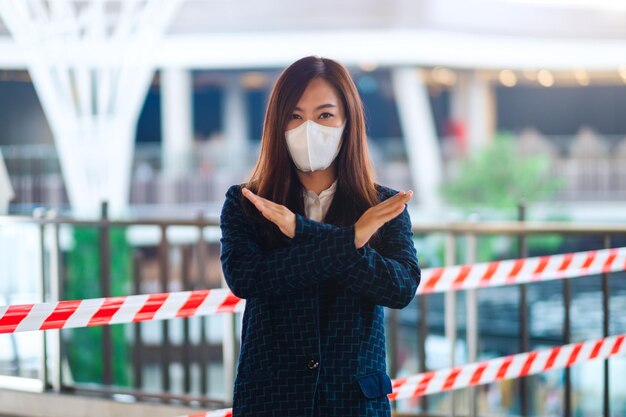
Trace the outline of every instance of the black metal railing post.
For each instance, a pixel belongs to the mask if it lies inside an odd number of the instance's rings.
[[[417,296],[418,300],[418,333],[417,337],[418,343],[418,372],[422,373],[427,371],[426,362],[426,338],[428,330],[427,313],[427,297],[424,293]],[[422,412],[426,412],[428,405],[427,396],[421,396],[419,400],[420,407]]]
[[[446,291],[444,295],[444,333],[449,346],[449,367],[453,367],[457,365],[455,355],[457,344],[457,299],[455,291]],[[444,266],[451,266],[457,264],[457,254],[456,245],[457,235],[450,232],[445,234]],[[456,391],[452,391],[448,394],[449,410],[448,416],[452,417],[456,417],[456,403],[459,395]]]
[[[160,353],[161,381],[161,387],[163,391],[170,392],[170,349],[171,351],[169,332],[169,320],[161,320],[162,336]],[[167,225],[160,224],[161,234],[159,248],[160,287],[162,292],[169,292],[169,243],[167,237]]]
[[[563,282],[563,299],[564,309],[563,332],[563,344],[567,344],[571,343],[571,285],[570,280],[566,279]],[[564,390],[565,388],[564,397],[564,417],[572,417],[572,406],[571,383],[571,374],[569,366],[564,369]]]
[[[519,306],[520,338],[520,352],[528,352],[530,349],[528,318],[529,317],[528,310],[527,288],[526,284],[519,284]],[[520,399],[520,412],[521,416],[525,417],[529,415],[529,389],[528,385],[529,377],[523,377],[519,379]],[[520,258],[528,258],[527,236],[524,232],[518,235],[518,250]],[[518,207],[518,221],[523,222],[526,220],[526,206],[524,201],[520,201]]]
[[[137,322],[133,324],[134,330],[133,359],[133,387],[139,392],[143,387],[143,350],[142,327],[142,322]],[[133,254],[133,286],[135,294],[143,294],[141,285],[142,279],[142,265],[143,257],[139,251],[135,250]],[[141,396],[136,399],[141,400]]]
[[[200,393],[204,396],[208,396],[209,385],[207,368],[209,361],[207,352],[209,351],[207,330],[208,318],[202,315],[199,319],[200,333],[198,347],[198,356],[197,361],[200,372]],[[206,251],[206,244],[204,238],[204,232],[205,228],[202,224],[204,220],[203,214],[199,213],[197,219],[199,224],[198,229],[198,239],[196,243],[197,266],[198,272],[197,282],[198,288],[209,288],[206,270],[208,266],[208,257]]]
[[[40,279],[38,283],[41,292],[40,297],[41,302],[47,302],[47,281],[46,254],[45,256],[46,244],[45,234],[46,228],[45,223],[43,220],[43,212],[38,208],[33,214],[36,220],[42,220],[39,226],[39,239],[40,263]],[[42,390],[47,390],[49,386],[48,355],[48,344],[45,335],[41,334],[42,345],[41,358],[39,365],[39,375],[42,382]],[[15,355],[13,365],[18,376],[21,372],[21,364],[18,353],[17,342],[15,335],[11,335],[10,339],[13,346],[13,350]]]
[[[603,312],[603,337],[608,337],[610,332],[609,326],[610,322],[610,298],[609,277],[609,273],[602,273],[602,290]],[[609,374],[609,360],[608,358],[603,361],[603,417],[610,417],[610,397]],[[611,237],[608,235],[604,235],[604,248],[608,250],[611,246]]]
[[[50,292],[53,301],[64,300],[64,285],[63,260],[60,236],[60,225],[56,222],[52,222],[53,239],[53,243],[50,255]],[[61,330],[58,330],[52,333],[54,336],[54,350],[51,363],[53,367],[51,386],[55,392],[61,392],[63,385],[63,369],[62,365],[65,354],[65,347]],[[52,217],[56,216],[56,212],[50,212]]]
[[[101,211],[99,233],[99,257],[100,289],[102,298],[111,296],[111,275],[110,264],[111,260],[110,247],[110,228],[108,222],[108,202],[104,200],[101,204]],[[112,360],[112,339],[110,326],[103,326],[102,333],[103,385],[112,385],[113,381]]]
[[[387,309],[388,318],[387,329],[387,346],[389,357],[389,372],[393,379],[398,377],[398,349],[399,348],[398,341],[398,317],[397,310],[391,309]],[[391,403],[391,409],[395,412],[397,409],[397,402],[395,401]]]
[[[190,376],[191,370],[191,346],[189,322],[190,318],[183,318],[183,337],[182,354],[183,380],[183,392],[188,395],[191,391],[191,380]],[[181,270],[182,287],[184,291],[193,290],[190,280],[190,273],[192,258],[192,246],[184,246],[181,248],[182,252],[182,272]]]
[[[478,289],[467,289],[465,293],[466,336],[467,356],[468,363],[475,363],[478,359],[480,333],[479,312]],[[474,233],[468,233],[466,236],[466,264],[474,264],[477,260],[477,244],[478,235]],[[467,395],[468,413],[468,417],[478,417],[478,397],[479,392],[477,386],[469,386],[466,390]]]

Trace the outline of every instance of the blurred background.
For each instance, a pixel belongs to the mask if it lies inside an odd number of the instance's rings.
[[[224,286],[219,259],[219,214],[227,187],[245,181],[258,155],[265,108],[274,81],[284,68],[302,56],[317,55],[337,60],[349,68],[365,105],[368,140],[377,182],[397,189],[414,189],[415,196],[409,205],[418,255],[423,267],[477,262],[626,246],[626,2],[622,0],[358,0],[305,2],[280,0],[9,1],[0,0],[0,215],[0,305]],[[228,407],[236,362],[241,314],[51,332],[0,335],[0,386],[9,389],[210,408]],[[545,283],[417,297],[406,310],[388,312],[388,367],[391,378],[509,354],[626,333],[626,273]],[[481,387],[395,403],[397,415],[626,416],[626,360],[622,357]],[[519,221],[551,224],[542,233],[512,232]],[[15,412],[7,403],[0,414]]]

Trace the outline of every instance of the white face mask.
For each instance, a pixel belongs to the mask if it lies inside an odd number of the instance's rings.
[[[297,168],[302,171],[313,171],[322,170],[328,167],[339,153],[342,135],[346,122],[339,127],[333,127],[325,126],[309,120],[297,127],[286,131],[285,137],[290,154],[293,161]]]

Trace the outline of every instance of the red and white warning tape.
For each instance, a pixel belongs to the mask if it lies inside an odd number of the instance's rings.
[[[547,371],[569,367],[573,365],[597,359],[605,359],[619,354],[626,353],[626,334],[590,341],[570,344],[549,349],[528,352],[460,366],[443,370],[427,372],[392,380],[393,392],[387,396],[390,401],[406,399],[463,388],[491,383],[503,380],[518,378]],[[232,417],[232,409],[223,409],[184,417]]]
[[[7,306],[0,306],[0,334],[26,331],[84,327],[216,314],[243,311],[245,301],[235,296],[227,289],[190,291],[127,296]],[[518,284],[626,270],[626,248],[610,249],[485,263],[422,269],[422,283],[418,288],[418,294]]]
[[[393,380],[393,393],[388,395],[390,400],[404,399],[462,388],[490,383],[506,379],[513,379],[550,370],[563,368],[596,359],[603,359],[626,352],[625,334],[591,341],[570,344],[549,349],[522,353],[438,371],[433,371]]]
[[[221,410],[217,410],[205,413],[201,413],[184,416],[180,416],[183,417],[232,417],[232,409],[223,409]]]
[[[92,299],[6,306],[0,306],[0,334],[26,331],[84,327],[187,317],[242,311],[246,301],[234,296],[228,289],[214,289],[167,293],[100,298]]]
[[[615,248],[601,250],[528,258],[436,268],[424,269],[422,273],[422,282],[417,291],[422,294],[454,290],[464,290],[478,288],[511,285],[533,282],[575,277],[626,270],[626,248]]]
[[[233,416],[232,409],[219,409],[221,410],[217,410],[205,413],[201,413],[184,416],[179,416],[182,417],[231,417]]]

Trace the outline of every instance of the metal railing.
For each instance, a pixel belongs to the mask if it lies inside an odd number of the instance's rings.
[[[519,212],[520,220],[516,222],[497,222],[483,223],[465,222],[441,224],[414,225],[413,232],[420,235],[443,234],[445,243],[444,265],[453,265],[462,263],[469,264],[477,262],[477,240],[482,237],[507,235],[515,237],[518,246],[517,256],[521,258],[529,257],[528,238],[537,235],[558,235],[570,238],[583,236],[597,238],[600,248],[609,248],[616,244],[626,244],[626,225],[606,224],[565,224],[557,222],[524,222],[525,212],[523,205]],[[465,302],[465,326],[468,362],[475,362],[478,355],[479,333],[479,315],[478,290],[467,290]],[[519,346],[517,352],[505,352],[504,354],[531,351],[531,341],[529,315],[528,284],[521,284],[514,288],[507,288],[508,291],[518,291]],[[450,344],[450,364],[455,366],[454,351],[460,329],[457,320],[457,292],[451,291],[444,294],[444,333]],[[429,332],[429,317],[428,300],[432,295],[420,294],[417,298],[418,309],[417,328],[418,334],[419,372],[427,371],[425,340]],[[551,283],[550,286],[561,285],[564,313],[561,338],[542,340],[555,345],[572,343],[572,320],[571,316],[572,302],[572,281],[564,280],[559,283]],[[597,307],[602,310],[602,337],[609,336],[610,308],[609,274],[605,273],[600,276],[602,300],[602,305]],[[530,398],[528,382],[532,377],[518,379],[519,409],[516,414],[523,416],[530,416]],[[567,367],[564,371],[564,395],[562,416],[574,416],[573,409],[571,374],[571,369]],[[605,360],[603,367],[602,396],[602,416],[610,417],[609,361]],[[476,388],[467,388],[467,409],[461,411],[461,415],[478,416]],[[458,393],[452,392],[449,396],[447,411],[452,415],[459,415],[455,398]],[[398,322],[392,319],[389,324],[391,328],[390,334],[396,338]],[[460,257],[458,243],[465,240],[464,260]],[[427,410],[428,397],[420,397],[421,409]],[[626,290],[626,274],[620,273],[622,290]],[[398,312],[392,312],[392,316],[395,320]],[[398,345],[396,341],[391,341],[392,346]],[[391,357],[392,364],[396,361],[395,357]],[[390,368],[396,370],[397,365]]]
[[[160,321],[157,340],[146,340],[146,324],[125,325],[132,348],[131,384],[125,387],[115,386],[113,373],[115,362],[122,358],[115,357],[110,326],[103,326],[101,357],[92,359],[102,364],[102,380],[87,384],[66,380],[68,340],[63,336],[69,329],[54,333],[52,338],[44,339],[39,376],[40,390],[111,396],[126,394],[140,400],[180,403],[207,408],[221,407],[229,404],[239,345],[238,316],[222,315],[221,342],[213,343],[208,336],[207,318],[176,319],[182,329],[178,340],[172,342],[176,321]],[[89,221],[43,215],[36,217],[0,216],[0,228],[21,224],[35,225],[39,230],[41,301],[63,299],[66,283],[65,250],[61,242],[62,228],[94,228],[98,229],[99,276],[100,296],[111,296],[112,275],[111,231],[117,228],[132,230],[142,227],[156,228],[158,234],[136,239],[144,242],[132,249],[132,292],[139,293],[224,287],[219,261],[219,224],[215,219],[169,220],[143,220],[115,221],[109,219],[104,205],[101,219]],[[474,362],[481,353],[480,342],[505,339],[506,354],[529,351],[533,343],[558,345],[570,343],[572,338],[572,284],[568,279],[547,284],[524,284],[506,291],[517,291],[517,324],[516,336],[490,334],[481,330],[481,305],[479,296],[483,290],[468,290],[462,301],[454,291],[443,294],[420,294],[404,311],[386,309],[389,375],[397,378],[410,361],[400,351],[406,349],[403,337],[413,334],[417,343],[409,355],[417,361],[417,372],[427,372],[429,359],[428,338],[440,335],[449,346],[448,365],[458,365],[455,354],[460,341],[465,341],[467,362]],[[529,257],[528,239],[536,235],[560,235],[571,248],[573,239],[583,237],[592,241],[581,242],[581,249],[597,249],[626,244],[626,225],[585,225],[527,222],[522,220],[517,222],[477,223],[414,224],[413,229],[417,243],[436,237],[442,242],[443,260],[417,252],[423,267],[477,262],[480,240],[487,237],[510,236],[517,244],[515,256]],[[549,285],[551,289],[560,287],[564,310],[561,335],[546,337],[533,336],[529,326],[529,285]],[[417,406],[422,413],[478,416],[477,400],[481,394],[476,388],[467,388],[436,399],[421,397]],[[610,274],[601,274],[600,279],[602,306],[602,336],[609,336],[611,318],[623,313],[610,311]],[[519,402],[513,411],[522,416],[532,415],[533,377],[518,379]],[[573,416],[571,369],[565,369],[564,376],[562,415]],[[210,364],[222,364],[221,391],[226,394],[216,396],[208,383]],[[610,417],[609,359],[603,364],[603,416]],[[619,286],[617,293],[626,292],[624,273],[613,273]],[[458,322],[460,301],[465,305],[465,321]],[[176,238],[173,230],[196,231]],[[405,412],[400,404],[394,403],[397,413]],[[147,379],[159,380],[150,389]]]
[[[39,229],[41,274],[39,286],[41,301],[64,299],[65,275],[64,254],[60,242],[61,228],[68,226],[75,228],[96,228],[98,232],[98,280],[100,287],[99,295],[104,297],[122,294],[111,294],[111,230],[142,227],[153,227],[159,230],[155,244],[144,244],[143,248],[133,248],[132,278],[129,282],[134,293],[211,288],[222,285],[220,281],[208,280],[208,274],[216,268],[220,269],[219,264],[209,262],[209,252],[215,252],[216,241],[206,234],[206,229],[217,225],[216,221],[200,218],[193,220],[160,220],[112,221],[108,219],[106,206],[104,204],[100,220],[88,221],[46,216],[35,218],[19,216],[0,216],[0,228],[18,224],[35,224]],[[208,363],[224,364],[229,367],[224,373],[234,375],[234,354],[223,350],[234,348],[234,325],[230,325],[232,332],[219,343],[209,340],[207,318],[201,316],[195,320],[197,339],[191,344],[191,319],[182,319],[182,343],[172,343],[171,322],[165,319],[159,323],[160,332],[157,343],[145,341],[146,325],[140,322],[129,326],[132,331],[132,383],[130,387],[113,386],[113,372],[114,364],[113,343],[110,326],[102,326],[102,357],[94,359],[94,363],[101,362],[103,373],[99,385],[64,382],[63,362],[67,359],[64,355],[68,344],[57,332],[52,350],[48,339],[43,345],[42,361],[39,374],[42,388],[57,391],[96,392],[102,394],[128,394],[140,399],[158,399],[162,401],[178,401],[207,406],[228,402],[228,398],[210,399],[209,392]],[[168,234],[173,228],[196,228],[197,240],[172,247]],[[181,364],[183,371],[182,395],[168,393],[172,388],[171,368],[175,364]],[[147,364],[160,376],[160,392],[147,391],[145,381]],[[181,272],[178,280],[172,280],[170,260],[176,249],[181,255]],[[191,363],[196,364],[199,372],[199,395],[192,395],[191,382]],[[157,275],[144,279],[148,262],[157,269]],[[234,315],[219,319],[235,321]],[[193,268],[196,273],[192,281],[190,272]],[[154,252],[147,258],[142,252]]]

